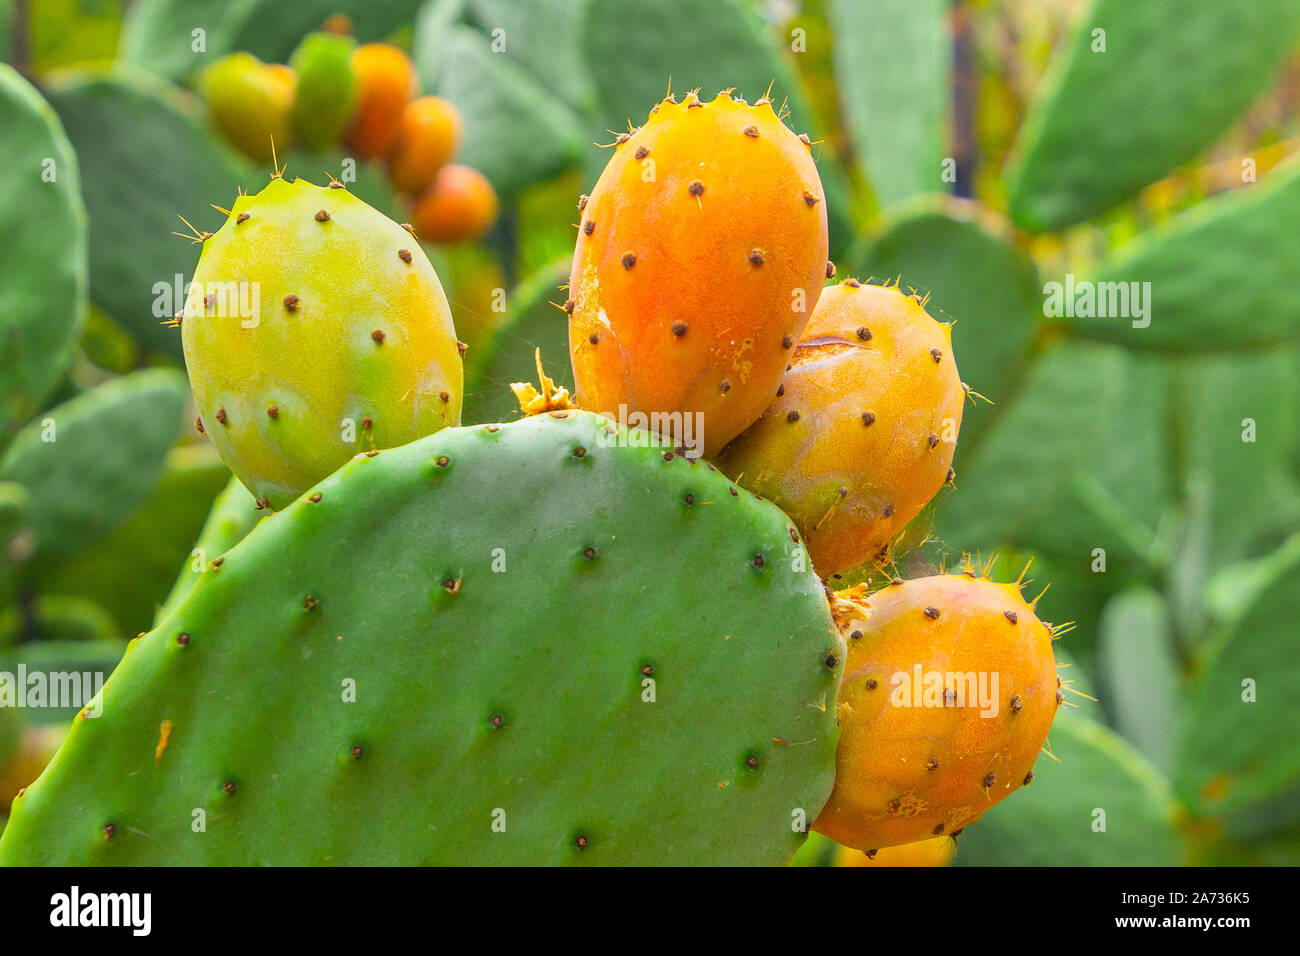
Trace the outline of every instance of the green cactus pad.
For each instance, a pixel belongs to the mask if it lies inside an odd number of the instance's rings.
[[[1146,284],[1149,326],[1135,327],[1131,318],[1076,318],[1067,320],[1074,331],[1085,337],[1116,342],[1135,349],[1190,352],[1259,347],[1300,340],[1300,287],[1292,280],[1300,269],[1300,236],[1294,227],[1300,219],[1300,162],[1271,171],[1263,180],[1200,204],[1170,221],[1168,225],[1122,248],[1091,277],[1101,290],[1103,283]]]
[[[1136,587],[1124,591],[1107,602],[1099,624],[1099,663],[1104,683],[1103,695],[1117,730],[1165,773],[1172,763],[1178,693],[1179,668],[1176,656],[1175,635],[1167,603],[1159,593],[1148,587]]]
[[[945,128],[949,110],[951,41],[946,23],[949,13],[947,0],[875,0],[866,16],[859,0],[829,0],[827,8],[835,70],[848,127],[852,135],[858,164],[883,205],[920,193],[946,191],[942,178]]]
[[[1027,229],[1056,230],[1098,215],[1193,156],[1216,139],[1263,90],[1293,46],[1300,23],[1300,7],[1291,0],[1260,0],[1242,5],[1216,0],[1097,0],[1081,19],[1041,97],[1026,118],[1008,180],[1010,212]],[[1104,38],[1105,50],[1094,49]]]
[[[1119,347],[1066,341],[1045,352],[1030,371],[1022,389],[1009,400],[956,477],[956,491],[943,500],[936,513],[936,532],[949,549],[974,551],[1011,544],[1085,562],[1093,548],[1104,548],[1109,558],[1142,561],[1151,557],[1157,522],[1172,498],[1169,464],[1162,451],[1169,372],[1159,358],[1135,357]]]
[[[89,549],[72,557],[35,584],[40,594],[71,595],[91,599],[110,613],[121,636],[133,636],[150,627],[159,604],[165,599],[178,566],[185,561],[218,493],[231,475],[210,445],[187,445],[168,452],[164,470],[147,501],[119,527]]]
[[[589,108],[593,97],[590,78],[581,59],[579,26],[585,5],[566,0],[469,0],[467,14],[472,22],[490,35],[496,29],[504,30],[508,40],[504,54],[534,74],[545,88],[558,94],[568,103],[578,109]]]
[[[70,362],[86,309],[86,225],[80,190],[77,158],[56,117],[37,92],[8,65],[0,65],[0,247],[6,251],[0,259],[0,448],[39,407]]]
[[[123,24],[122,59],[174,80],[183,80],[229,51],[246,50],[267,62],[285,62],[304,34],[319,28],[330,15],[340,14],[347,17],[359,42],[382,40],[413,19],[422,0],[299,0],[288,3],[281,0],[138,0],[130,4]],[[194,30],[203,29],[204,50],[194,50]]]
[[[529,184],[546,178],[577,162],[585,143],[585,134],[575,113],[561,101],[554,99],[524,68],[491,51],[491,41],[477,31],[457,25],[448,34],[442,63],[417,63],[424,83],[457,108],[465,125],[458,161],[481,171],[501,194],[513,194]]]
[[[82,174],[90,225],[90,299],[148,348],[179,360],[182,354],[180,333],[162,324],[183,306],[183,292],[176,291],[193,269],[194,251],[172,232],[187,231],[177,214],[184,215],[197,229],[216,228],[222,217],[207,204],[233,196],[239,184],[251,181],[249,170],[200,121],[201,109],[195,99],[143,73],[114,72],[103,74],[91,72],[63,74],[50,83],[46,92],[80,154],[92,158],[83,163]]]
[[[245,537],[267,512],[258,508],[252,495],[237,478],[232,477],[216,498],[189,555],[176,580],[154,619],[155,626],[182,603],[209,567],[210,560],[221,556]]]
[[[1216,814],[1294,792],[1300,780],[1300,752],[1287,744],[1295,738],[1284,729],[1295,727],[1294,703],[1300,691],[1300,665],[1294,652],[1296,622],[1300,617],[1300,589],[1295,584],[1300,571],[1300,534],[1269,556],[1238,569],[1215,589],[1231,583],[1231,602],[1224,602],[1227,620],[1196,659],[1196,678],[1189,690],[1182,716],[1175,778],[1181,794],[1196,808]]]
[[[184,376],[172,370],[158,369],[138,372],[109,381],[45,413],[20,432],[0,462],[0,480],[21,484],[32,498],[27,520],[33,537],[33,563],[70,556],[117,527],[148,498],[164,468],[166,454],[179,433],[186,392]]]
[[[1133,747],[1104,726],[1063,709],[1056,717],[1046,746],[1056,759],[1043,756],[1035,765],[1033,783],[987,813],[980,822],[966,830],[959,841],[956,864],[982,866],[1170,866],[1182,864],[1187,849],[1176,827],[1178,810],[1166,780]]]
[[[689,461],[589,413],[570,410],[504,425],[451,428],[403,447],[355,458],[288,509],[265,520],[152,632],[134,643],[103,692],[103,716],[79,720],[44,775],[17,801],[0,845],[2,863],[164,864],[489,864],[783,863],[801,845],[800,820],[813,818],[831,791],[836,737],[834,699],[844,652],[823,593],[784,514],[734,487],[705,463]]]

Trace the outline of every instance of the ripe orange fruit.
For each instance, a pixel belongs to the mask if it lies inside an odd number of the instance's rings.
[[[419,194],[432,184],[438,172],[454,155],[459,146],[461,133],[461,118],[454,105],[444,99],[434,96],[425,96],[409,101],[401,117],[397,140],[389,160],[389,172],[391,183],[401,192],[412,195]]]
[[[419,237],[432,243],[448,243],[475,239],[483,234],[495,220],[498,212],[498,200],[492,185],[483,174],[467,166],[452,164],[442,167],[431,186],[415,200],[412,210],[412,224]]]
[[[352,53],[352,65],[358,81],[357,110],[344,142],[362,158],[379,158],[389,153],[397,140],[404,110],[419,88],[414,68],[404,52],[388,44],[374,43],[360,46]]]

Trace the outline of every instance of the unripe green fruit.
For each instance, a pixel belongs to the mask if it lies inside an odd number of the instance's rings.
[[[311,150],[321,151],[337,144],[352,118],[358,100],[358,81],[351,64],[351,55],[356,43],[351,37],[328,33],[313,33],[305,37],[289,61],[298,78],[296,95],[291,112],[291,121],[293,132],[298,141]]]
[[[206,239],[182,318],[184,354],[203,429],[228,465],[264,506],[282,507],[358,453],[401,445],[460,422],[464,372],[448,303],[437,276],[413,235],[339,186],[327,188],[275,178],[258,195],[238,197],[223,228]]]

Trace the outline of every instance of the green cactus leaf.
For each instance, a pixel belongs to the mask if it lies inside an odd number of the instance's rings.
[[[287,509],[256,526],[154,631],[133,643],[103,692],[103,716],[77,722],[45,773],[16,801],[0,849],[5,864],[437,863],[482,864],[786,863],[802,842],[800,810],[813,817],[831,791],[837,735],[833,702],[844,650],[818,578],[798,556],[787,517],[700,463],[644,446],[597,415],[577,411],[494,426],[450,428],[403,447],[356,458]],[[205,832],[193,829],[195,807],[205,810]]]
[[[45,400],[71,360],[85,313],[87,246],[85,212],[81,197],[77,159],[56,116],[36,91],[9,66],[0,64],[0,247],[6,251],[0,259],[0,449]]]
[[[568,107],[553,97],[522,67],[492,52],[489,39],[471,28],[452,26],[438,63],[416,62],[426,86],[458,107],[463,123],[462,146],[457,160],[481,171],[499,192],[508,195],[577,163],[586,139],[578,118]]]
[[[1157,523],[1169,505],[1172,484],[1164,444],[1168,369],[1157,359],[1138,360],[1118,347],[1066,342],[1047,351],[1032,368],[1025,383],[957,474],[956,491],[943,500],[935,518],[939,536],[950,549],[971,551],[1011,544],[1087,563],[1096,548],[1105,549],[1108,560],[1152,561]]]
[[[111,615],[119,635],[134,636],[150,627],[158,607],[167,595],[175,571],[188,557],[216,495],[226,484],[231,474],[211,447],[205,444],[173,449],[167,456],[165,469],[149,499],[128,520],[88,550],[75,556],[41,579],[37,586],[42,594],[80,596],[94,601]]]
[[[875,0],[866,16],[859,0],[828,0],[827,11],[831,31],[834,69],[847,124],[853,139],[858,166],[883,205],[921,193],[947,191],[941,176],[950,96],[950,49],[948,0]]]
[[[107,680],[129,645],[117,637],[98,637],[94,628],[111,626],[111,621],[102,610],[97,612],[90,603],[66,599],[53,599],[49,622],[56,626],[48,639],[35,640],[13,647],[0,647],[0,673],[16,674],[21,666],[30,674],[38,672],[45,674],[47,697],[42,706],[29,706],[23,711],[29,723],[36,725],[65,724],[76,716],[83,703],[93,703],[95,693]]]
[[[1203,476],[1210,486],[1210,531],[1207,550],[1217,565],[1261,552],[1260,545],[1274,547],[1300,527],[1300,484],[1288,465],[1300,440],[1300,380],[1296,376],[1300,352],[1295,346],[1265,352],[1198,356],[1180,362],[1176,407],[1196,409],[1195,423],[1184,432],[1186,466],[1191,474]]]
[[[569,274],[570,259],[556,261],[522,282],[507,299],[508,314],[505,322],[494,332],[491,340],[480,350],[486,357],[468,370],[464,418],[471,423],[507,421],[520,417],[521,411],[509,386],[515,382],[537,383],[535,352],[540,347],[545,372],[572,394],[574,387],[572,368],[569,355],[567,318],[562,308],[566,296],[561,289]]]
[[[1300,617],[1300,590],[1295,583],[1300,571],[1300,538],[1299,534],[1267,558],[1257,561],[1236,579],[1237,602],[1231,616],[1198,656],[1195,681],[1189,690],[1183,715],[1175,778],[1181,794],[1208,813],[1221,813],[1274,797],[1300,784],[1300,753],[1284,730],[1295,726],[1294,703],[1300,693],[1300,663],[1294,653],[1296,622]]]
[[[22,568],[34,549],[34,541],[28,526],[28,515],[31,505],[31,497],[26,488],[16,482],[0,480],[0,559],[0,606],[13,600],[15,586],[21,577]]]
[[[1164,773],[1171,770],[1176,739],[1175,726],[1179,689],[1179,666],[1176,656],[1169,611],[1162,597],[1152,589],[1132,589],[1116,596],[1106,604],[1099,627],[1100,659],[1105,688],[1101,696],[1112,714],[1114,727]]]
[[[1117,342],[1133,348],[1172,351],[1201,351],[1258,347],[1297,341],[1300,336],[1300,294],[1290,279],[1300,268],[1300,242],[1293,227],[1300,218],[1300,167],[1300,163],[1276,171],[1263,182],[1205,202],[1173,219],[1168,226],[1135,241],[1102,266],[1093,280],[1100,289],[1150,290],[1143,295],[1150,309],[1146,319],[1066,317],[1073,331],[1088,338]]]
[[[691,0],[640,0],[636,4],[589,3],[582,29],[583,58],[594,84],[598,103],[589,133],[608,143],[608,130],[621,130],[644,121],[651,107],[665,96],[670,80],[674,92],[680,94],[698,87],[704,99],[730,87],[753,102],[770,88],[775,104],[788,109],[787,126],[818,139],[794,69],[763,23],[743,0],[716,0],[704,6]],[[828,148],[816,144],[814,151],[826,199],[832,257],[838,256],[856,236],[850,215],[848,181]],[[594,182],[606,159],[604,152],[589,149],[585,158],[594,165],[587,169],[589,182]]]
[[[955,468],[962,469],[966,448],[975,446],[994,418],[994,411],[1011,399],[1027,365],[1027,350],[1035,328],[1034,314],[1041,311],[1040,283],[1034,263],[993,231],[971,218],[971,208],[954,202],[926,200],[918,204],[911,203],[888,224],[853,270],[878,282],[898,279],[900,286],[929,296],[925,308],[941,322],[952,322],[953,351],[964,382],[995,405],[977,400],[965,408]]]
[[[580,112],[590,108],[593,95],[590,77],[582,60],[579,39],[579,28],[584,5],[571,0],[469,0],[469,9],[474,22],[493,39],[499,38],[503,55],[529,70],[546,90],[554,92]]]
[[[13,605],[0,609],[0,648],[11,647],[25,641],[62,641],[67,642],[114,641],[119,653],[124,645],[122,633],[108,611],[92,600],[80,596],[50,595],[35,596],[25,606]]]
[[[1182,864],[1186,851],[1176,824],[1178,809],[1165,778],[1129,744],[1106,727],[1062,709],[1055,720],[1046,744],[1055,760],[1045,752],[1035,764],[1033,782],[991,810],[961,835],[955,864],[971,866],[1169,866]]]
[[[20,432],[0,462],[0,480],[21,484],[31,497],[29,524],[35,548],[31,564],[48,568],[46,562],[69,557],[115,529],[148,498],[162,472],[167,452],[177,437],[188,389],[182,373],[158,369],[138,372],[109,381],[44,413]]]
[[[216,228],[224,219],[208,203],[228,204],[251,173],[200,123],[197,104],[186,95],[143,73],[66,74],[50,85],[48,94],[78,152],[94,159],[83,163],[84,190],[90,215],[90,294],[92,301],[147,347],[179,361],[182,353],[179,332],[162,324],[183,306],[183,292],[177,294],[194,267],[197,251],[173,233],[187,231],[177,214],[183,215],[199,229]]]
[[[1016,158],[1007,176],[1012,218],[1030,230],[1057,230],[1100,214],[1172,169],[1194,158],[1233,122],[1268,85],[1300,32],[1300,7],[1290,0],[1264,0],[1240,6],[1213,0],[1097,0],[1082,18],[1022,127]]]
[[[120,57],[125,62],[173,80],[184,80],[232,49],[233,32],[240,16],[247,15],[253,5],[252,0],[136,0],[129,7],[123,20]]]
[[[268,512],[258,509],[254,497],[237,478],[231,477],[217,496],[171,589],[154,617],[154,627],[182,603],[207,570],[210,560],[221,556],[244,538]]]
[[[226,53],[237,50],[249,51],[266,62],[286,62],[302,37],[321,26],[329,16],[340,14],[348,17],[354,34],[360,42],[381,40],[414,17],[421,0],[299,0],[289,3],[278,0],[135,0],[124,20],[121,57],[127,62],[173,80],[186,80]]]

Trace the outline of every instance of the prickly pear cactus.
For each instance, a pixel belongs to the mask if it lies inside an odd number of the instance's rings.
[[[933,320],[918,300],[896,289],[848,280],[824,290],[804,336],[796,348],[776,402],[719,459],[720,466],[746,488],[782,506],[805,535],[813,563],[824,577],[844,571],[870,560],[887,561],[891,542],[951,477],[950,467],[961,422],[965,393],[952,352],[949,327]]]
[[[1053,629],[1040,621],[1015,584],[999,584],[969,572],[896,582],[865,599],[853,590],[837,592],[836,618],[847,638],[848,656],[838,701],[841,732],[834,793],[815,823],[816,830],[847,846],[869,850],[946,834],[953,837],[1014,790],[1032,782],[1033,768],[1063,696],[1052,649]]]
[[[581,210],[581,221],[570,281],[570,348],[580,406],[616,415],[623,404],[631,413],[702,413],[704,454],[713,454],[758,417],[773,398],[789,358],[820,293],[827,269],[827,218],[821,182],[808,145],[786,127],[766,97],[751,106],[723,92],[707,103],[691,92],[680,103],[670,96],[655,106],[643,127],[617,138],[611,159]]]
[[[356,43],[351,37],[328,33],[313,33],[304,38],[288,62],[298,78],[290,116],[294,138],[305,147],[319,152],[337,144],[353,116],[358,96],[358,82],[351,65],[351,55]]]
[[[783,513],[730,484],[721,474],[584,412],[562,410],[508,424],[449,429],[398,449],[360,455],[228,552],[156,629],[133,643],[102,692],[103,715],[79,720],[45,773],[17,799],[0,847],[1,863],[167,864],[564,863],[780,863],[805,839],[798,825],[816,814],[830,792],[837,735],[833,703],[844,651],[818,578],[800,567],[797,536]]]
[[[450,310],[439,280],[414,236],[345,190],[275,177],[258,195],[238,197],[221,229],[205,239],[182,321],[185,359],[204,430],[233,471],[263,504],[279,509],[359,451],[400,445],[460,421],[463,371]]]

